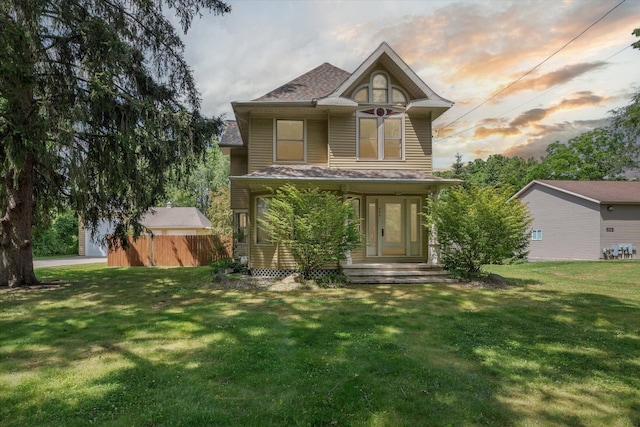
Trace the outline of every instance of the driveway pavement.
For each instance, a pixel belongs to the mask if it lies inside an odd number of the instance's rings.
[[[53,258],[42,260],[34,260],[34,268],[65,266],[87,264],[104,263],[108,262],[106,257],[91,257],[79,256],[77,257]]]

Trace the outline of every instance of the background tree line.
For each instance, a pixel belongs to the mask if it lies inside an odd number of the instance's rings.
[[[640,91],[632,95],[632,102],[627,106],[613,111],[608,126],[598,128],[575,137],[564,143],[557,141],[548,146],[545,154],[541,159],[514,157],[506,157],[500,154],[492,155],[485,160],[478,159],[464,163],[461,155],[457,154],[456,159],[450,170],[434,173],[438,176],[445,178],[455,178],[463,180],[465,186],[494,187],[513,186],[513,191],[517,191],[531,181],[537,179],[572,180],[624,180],[634,173],[638,172],[640,165]]]

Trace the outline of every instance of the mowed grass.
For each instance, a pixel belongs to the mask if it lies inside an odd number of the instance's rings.
[[[37,270],[40,279],[61,284],[43,289],[0,291],[0,425],[227,426],[307,425],[312,426],[531,425],[640,426],[640,262],[600,262],[596,263],[541,263],[490,268],[509,279],[510,289],[484,289],[455,285],[363,286],[340,289],[279,291],[223,291],[212,288],[209,268],[155,269],[114,269],[85,266]]]

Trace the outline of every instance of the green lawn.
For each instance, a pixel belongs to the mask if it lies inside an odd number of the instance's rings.
[[[0,292],[0,426],[146,425],[220,426],[304,425],[323,426],[523,425],[640,426],[640,262],[601,262],[597,263],[541,263],[490,268],[515,286],[508,289],[483,289],[453,285],[363,286],[343,289],[276,291],[220,291],[209,285],[209,268],[159,269],[110,269],[93,265],[36,270],[42,281],[62,283],[49,288]]]

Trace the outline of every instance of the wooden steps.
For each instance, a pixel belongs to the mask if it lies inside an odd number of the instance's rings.
[[[434,283],[457,283],[457,280],[449,278],[447,272],[439,266],[435,266],[424,263],[388,263],[348,264],[341,263],[342,273],[346,276],[349,283],[354,284],[411,284]]]

